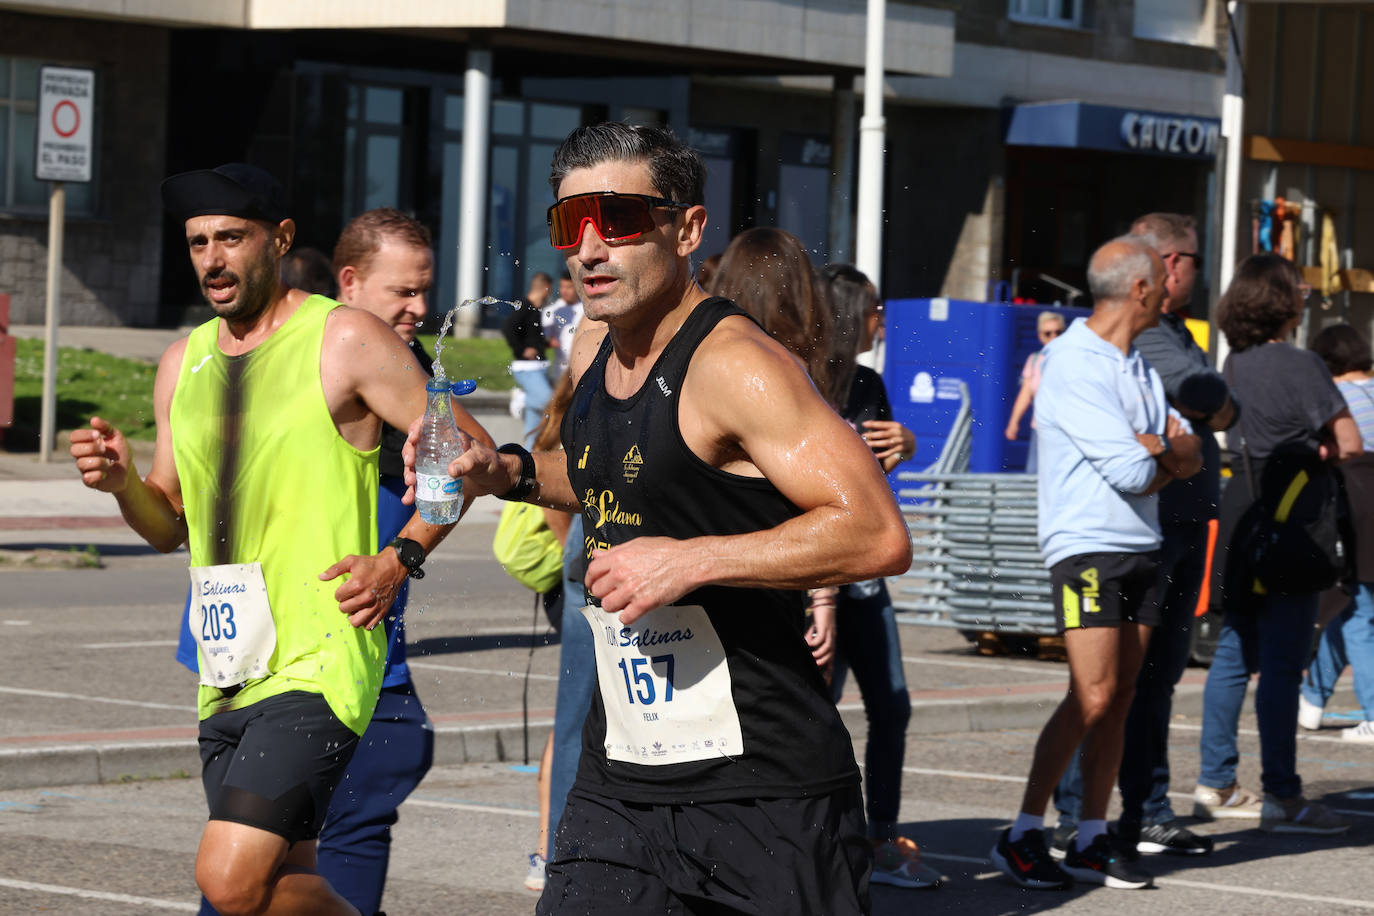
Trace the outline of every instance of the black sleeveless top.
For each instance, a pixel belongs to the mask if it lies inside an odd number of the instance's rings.
[[[860,780],[851,742],[803,636],[804,598],[801,592],[708,585],[681,598],[678,604],[703,606],[724,648],[744,749],[738,756],[652,766],[609,759],[605,748],[606,712],[598,690],[586,720],[577,782],[627,801],[674,804],[761,797],[793,797],[827,793]],[[603,382],[611,347],[609,336],[580,380],[561,429],[571,483],[582,501],[586,547],[617,545],[641,536],[692,537],[740,534],[772,528],[801,512],[766,479],[739,476],[711,467],[688,449],[677,425],[680,390],[695,348],[724,317],[747,315],[727,299],[711,298],[699,303],[664,350],[640,389],[626,400],[608,395]]]

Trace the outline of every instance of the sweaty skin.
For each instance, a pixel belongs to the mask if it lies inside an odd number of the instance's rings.
[[[708,465],[734,474],[766,478],[803,512],[773,529],[738,535],[676,539],[645,536],[594,554],[585,581],[604,609],[625,624],[706,584],[802,589],[899,574],[909,568],[911,543],[895,501],[871,449],[823,400],[796,358],[745,317],[732,317],[719,322],[696,351],[682,386],[678,423],[687,446]],[[607,393],[623,399],[643,385],[654,363],[693,308],[706,297],[692,277],[688,258],[700,243],[706,210],[696,205],[684,211],[655,210],[656,228],[629,242],[610,246],[593,231],[584,230],[579,246],[565,256],[589,319],[605,322],[615,350],[606,367]],[[559,197],[604,190],[659,196],[644,163],[611,161],[571,172],[559,187]],[[449,467],[475,493],[505,493],[519,477],[519,459],[476,446]],[[580,507],[569,480],[562,451],[536,455],[538,485],[528,501],[573,512]],[[589,332],[575,341],[570,368],[577,379],[592,361],[598,340]],[[407,483],[412,484],[416,425],[405,448]]]

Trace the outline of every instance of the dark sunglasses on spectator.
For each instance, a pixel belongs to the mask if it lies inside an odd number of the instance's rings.
[[[563,198],[547,209],[547,217],[551,243],[558,250],[578,247],[585,227],[589,222],[603,242],[612,243],[629,241],[655,228],[653,209],[686,209],[691,205],[653,196],[605,191],[580,194]]]
[[[1173,255],[1178,258],[1188,258],[1193,260],[1196,270],[1200,272],[1202,269],[1203,262],[1200,254],[1193,252],[1174,252]]]

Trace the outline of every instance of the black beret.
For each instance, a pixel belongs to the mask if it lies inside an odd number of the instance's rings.
[[[168,211],[182,219],[206,215],[225,215],[265,221],[275,225],[288,217],[285,196],[281,185],[272,175],[257,167],[241,163],[230,163],[216,168],[190,171],[171,176],[162,182],[161,189],[164,206]]]

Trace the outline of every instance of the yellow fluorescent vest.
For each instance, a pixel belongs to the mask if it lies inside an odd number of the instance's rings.
[[[228,357],[218,347],[219,318],[199,326],[190,335],[171,407],[171,433],[187,523],[192,566],[260,562],[278,637],[267,677],[251,681],[230,697],[217,688],[200,685],[197,711],[201,719],[293,690],[322,694],[337,717],[360,735],[373,714],[387,650],[382,627],[370,632],[351,626],[332,595],[342,580],[321,582],[318,574],[348,554],[375,554],[379,449],[361,452],[340,437],[326,404],[319,370],[326,317],[339,304],[322,296],[311,296],[267,339],[243,356]]]

